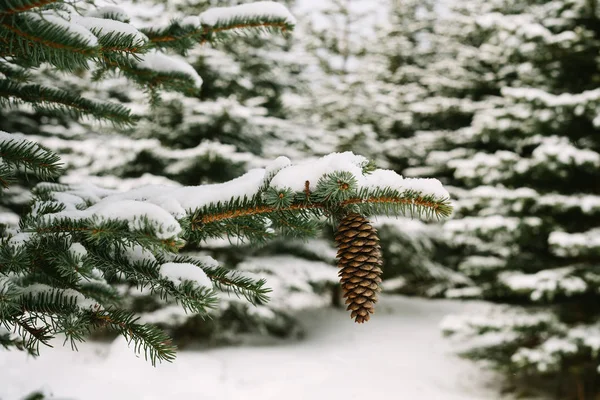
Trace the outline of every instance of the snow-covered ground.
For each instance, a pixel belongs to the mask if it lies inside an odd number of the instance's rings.
[[[41,358],[32,359],[19,352],[0,351],[0,400],[17,399],[32,391],[42,389],[60,399],[157,399],[238,400],[242,399],[281,400],[357,399],[458,400],[497,400],[503,398],[498,393],[499,379],[489,372],[481,371],[475,364],[454,357],[450,344],[440,336],[438,324],[445,315],[485,307],[481,304],[450,301],[437,301],[387,296],[378,304],[377,312],[367,324],[359,325],[352,322],[345,311],[331,309],[306,312],[301,316],[308,333],[304,340],[262,347],[235,347],[198,351],[182,351],[175,362],[154,368],[142,358],[136,358],[123,340],[119,339],[112,344],[89,343],[80,346],[80,352],[72,352],[69,347],[43,348]]]

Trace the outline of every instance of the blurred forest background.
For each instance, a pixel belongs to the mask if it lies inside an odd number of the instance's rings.
[[[409,177],[436,177],[449,189],[456,209],[452,219],[443,223],[381,217],[373,221],[380,232],[384,257],[384,292],[431,298],[478,299],[497,303],[488,312],[446,316],[441,331],[463,342],[462,354],[506,373],[505,388],[520,395],[547,393],[560,399],[596,399],[600,389],[600,8],[595,0],[472,0],[456,2],[437,0],[287,0],[299,22],[296,31],[288,37],[248,36],[214,46],[200,46],[184,56],[205,80],[200,96],[164,92],[157,107],[148,106],[148,94],[119,76],[94,85],[85,71],[52,84],[98,99],[122,102],[144,118],[133,128],[123,129],[51,117],[24,107],[0,110],[0,131],[21,132],[59,154],[68,169],[60,181],[67,183],[91,182],[111,188],[126,189],[151,184],[192,185],[227,181],[282,154],[295,161],[350,150]],[[224,297],[211,320],[201,320],[148,293],[139,293],[124,282],[119,286],[130,307],[144,320],[168,329],[182,347],[233,345],[267,337],[301,339],[305,328],[296,317],[302,310],[341,306],[331,232],[307,242],[284,239],[260,247],[220,240],[192,251],[211,255],[233,269],[261,273],[273,290],[270,303],[255,307],[231,297]],[[136,27],[197,13],[211,6],[236,4],[241,2],[201,0],[147,0],[115,3],[126,10]],[[13,227],[31,197],[17,185],[0,198],[0,224]]]

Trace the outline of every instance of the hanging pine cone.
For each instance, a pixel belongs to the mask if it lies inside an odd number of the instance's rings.
[[[350,213],[343,218],[338,227],[335,238],[338,249],[337,256],[340,269],[339,274],[344,297],[348,306],[347,310],[351,311],[351,316],[358,324],[369,320],[371,315],[374,311],[374,305],[377,301],[377,294],[380,290],[379,284],[381,280],[380,276],[382,272],[380,266],[382,262],[379,240],[376,229],[371,225],[367,219],[356,213]]]

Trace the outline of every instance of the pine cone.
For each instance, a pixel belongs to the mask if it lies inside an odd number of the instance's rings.
[[[347,310],[351,311],[351,318],[355,318],[355,322],[362,323],[369,320],[371,315],[374,311],[374,305],[377,301],[377,294],[380,290],[382,258],[376,229],[372,227],[368,220],[356,213],[352,213],[345,216],[338,227],[336,235],[338,265],[341,269],[338,273],[346,302],[348,306]]]

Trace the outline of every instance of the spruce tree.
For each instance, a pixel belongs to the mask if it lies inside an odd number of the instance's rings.
[[[457,5],[438,22],[433,42],[448,44],[434,65],[454,65],[453,71],[460,72],[452,87],[442,82],[432,92],[447,104],[459,104],[463,118],[444,124],[443,114],[433,113],[430,123],[438,126],[418,133],[402,143],[427,143],[405,174],[415,176],[432,172],[441,177],[456,200],[455,218],[445,224],[441,240],[446,241],[438,260],[468,276],[473,283],[460,290],[448,291],[448,296],[477,297],[516,305],[496,309],[489,315],[450,317],[443,323],[445,333],[469,338],[464,356],[487,361],[504,372],[518,390],[547,391],[562,399],[592,399],[598,394],[598,310],[596,306],[598,289],[597,265],[599,156],[598,127],[598,97],[600,26],[595,1],[518,1],[471,2]]]
[[[59,333],[74,347],[96,328],[111,328],[132,342],[136,351],[141,351],[153,362],[173,359],[175,349],[169,337],[154,325],[141,323],[133,313],[122,308],[117,290],[110,282],[124,278],[140,288],[174,300],[186,311],[202,315],[216,305],[219,291],[240,296],[257,305],[266,302],[268,293],[264,280],[225,269],[211,257],[180,254],[181,250],[210,239],[223,237],[263,242],[275,236],[312,237],[324,221],[336,224],[350,213],[365,217],[378,213],[398,214],[412,213],[429,217],[446,217],[452,212],[447,193],[438,180],[404,179],[390,170],[375,169],[366,158],[349,153],[334,153],[319,159],[293,165],[286,157],[278,157],[265,168],[254,169],[227,183],[195,186],[151,185],[125,191],[106,189],[90,183],[77,184],[39,183],[33,190],[34,198],[28,213],[21,218],[18,229],[5,231],[0,254],[1,293],[0,299],[1,345],[38,353],[40,344],[46,344]],[[39,69],[46,68],[57,77],[91,69],[97,81],[116,72],[147,89],[150,101],[159,107],[160,93],[166,90],[195,93],[201,88],[202,78],[186,61],[172,55],[247,29],[255,29],[286,33],[294,29],[295,20],[284,6],[270,1],[207,10],[197,15],[169,21],[167,25],[135,27],[124,12],[116,8],[95,8],[88,2],[12,0],[0,5],[0,54],[2,69],[0,100],[3,108],[25,103],[52,116],[87,117],[107,121],[116,126],[134,124],[140,117],[119,103],[87,98],[59,83],[53,86],[36,81]],[[7,187],[12,177],[27,174],[43,181],[60,173],[60,161],[55,154],[17,134],[3,133],[0,139],[2,162],[0,177]],[[360,251],[360,236],[349,242]],[[353,304],[365,304],[361,297],[353,298]],[[348,253],[344,259],[361,258]]]
[[[348,81],[352,82],[355,91],[370,94],[366,96],[348,96],[350,102],[362,103],[362,113],[352,112],[352,116],[338,115],[338,120],[354,122],[353,117],[363,119],[353,124],[371,132],[378,144],[370,148],[385,165],[404,175],[422,174],[424,157],[429,153],[428,145],[442,135],[442,130],[460,126],[469,120],[473,101],[469,99],[467,93],[472,81],[470,76],[464,80],[465,70],[456,58],[457,46],[441,32],[437,20],[436,2],[415,0],[382,2],[385,18],[377,18],[371,26],[375,29],[366,35],[364,48],[359,56],[353,56],[354,62],[359,64],[349,74]],[[399,293],[435,297],[442,296],[447,289],[470,284],[468,277],[449,268],[444,257],[447,245],[439,236],[436,226],[407,218],[400,219],[378,218],[375,223],[379,230],[384,254],[384,288]],[[363,148],[366,143],[358,141],[355,148]],[[362,19],[357,29],[365,29]]]
[[[378,95],[384,91],[380,87],[377,77],[383,64],[377,50],[374,29],[378,19],[378,9],[383,7],[385,2],[379,0],[366,2],[361,0],[326,0],[318,7],[307,10],[300,26],[303,35],[300,39],[310,61],[310,67],[303,72],[308,82],[306,96],[295,111],[314,125],[324,127],[335,140],[336,151],[348,151],[361,152],[379,164],[385,163],[387,159],[380,157],[383,148],[378,140],[378,127],[389,110],[385,100],[392,98]]]
[[[142,118],[135,126],[115,129],[68,120],[70,135],[54,128],[48,136],[49,122],[39,126],[36,140],[61,154],[67,170],[60,182],[71,183],[92,182],[115,189],[127,189],[149,184],[181,184],[218,183],[234,178],[249,168],[266,166],[275,156],[283,155],[293,159],[326,154],[333,150],[321,129],[290,119],[287,97],[298,96],[305,84],[300,73],[305,57],[294,50],[295,35],[265,35],[258,32],[232,39],[223,38],[208,48],[193,48],[180,54],[204,79],[202,90],[197,93],[160,92],[160,108],[149,104],[143,89],[118,76],[108,76],[99,84],[90,83],[90,72],[70,78],[75,86],[85,88],[87,95],[119,103],[134,110]],[[248,333],[269,334],[280,336],[299,335],[301,328],[291,314],[299,308],[325,305],[324,299],[330,299],[335,279],[335,252],[332,245],[326,255],[306,253],[307,247],[326,244],[312,241],[309,246],[301,240],[282,239],[261,246],[224,239],[185,246],[184,254],[213,256],[223,266],[249,271],[262,264],[261,273],[267,276],[268,285],[275,287],[268,305],[253,306],[235,297],[222,298],[218,307],[210,311],[210,319],[186,313],[167,299],[150,292],[141,292],[126,282],[117,286],[127,309],[137,312],[142,321],[149,321],[166,329],[180,346],[192,340],[212,343],[235,342],[249,337]],[[207,10],[209,1],[190,4],[145,1],[127,9],[130,18],[142,26],[162,24]],[[299,258],[285,257],[287,263],[278,266],[278,271],[269,271],[265,266],[278,265],[266,259],[272,254],[276,257],[292,252]],[[302,278],[305,283],[292,285],[277,283],[286,270],[297,284]],[[292,299],[299,299],[295,292],[301,290],[306,298],[293,304]]]

